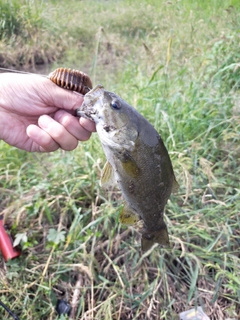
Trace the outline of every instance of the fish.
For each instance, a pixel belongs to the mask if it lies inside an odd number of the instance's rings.
[[[165,246],[169,246],[169,236],[166,224],[164,221],[164,210],[171,193],[177,190],[178,186],[174,173],[172,164],[167,150],[159,134],[151,124],[133,107],[116,94],[105,90],[103,86],[97,85],[84,96],[83,104],[76,111],[77,116],[86,118],[95,122],[97,132],[107,159],[107,161],[103,168],[100,182],[103,187],[108,187],[116,182],[122,194],[124,201],[123,207],[120,213],[119,221],[123,224],[135,227],[142,234],[141,243],[141,248],[143,252],[147,251],[156,243]]]

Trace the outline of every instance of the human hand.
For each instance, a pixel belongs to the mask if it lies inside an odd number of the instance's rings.
[[[71,91],[60,88],[49,79],[38,75],[4,73],[0,75],[0,139],[13,146],[27,151],[50,152],[61,148],[65,150],[72,150],[77,147],[79,139],[81,141],[89,139],[91,132],[95,131],[95,124],[89,120],[82,118],[79,119],[74,116],[74,110],[82,105],[83,100],[82,96]]]

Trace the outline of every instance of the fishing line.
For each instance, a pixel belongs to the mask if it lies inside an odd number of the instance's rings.
[[[0,70],[14,73],[28,74],[37,75],[45,77],[47,77],[47,75],[40,74],[34,73],[23,71],[21,71],[13,69],[6,68],[0,67]]]
[[[65,68],[58,68],[52,72],[48,75],[45,75],[33,73],[0,67],[0,71],[4,72],[8,72],[24,74],[37,75],[50,79],[51,81],[61,88],[70,90],[74,92],[77,92],[83,95],[84,95],[89,92],[92,88],[92,82],[87,74],[81,71],[73,69]]]
[[[12,319],[19,320],[21,319],[13,313],[0,299],[0,305],[14,318]]]

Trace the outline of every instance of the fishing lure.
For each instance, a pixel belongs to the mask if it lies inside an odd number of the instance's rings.
[[[52,72],[48,75],[48,78],[57,85],[63,88],[78,92],[84,95],[92,89],[92,83],[89,77],[86,73],[74,69],[64,68],[58,68]]]

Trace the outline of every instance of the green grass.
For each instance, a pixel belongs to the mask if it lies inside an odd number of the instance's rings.
[[[56,152],[52,154],[29,154],[0,143],[0,208],[22,248],[21,257],[6,264],[1,263],[0,276],[0,299],[23,319],[58,319],[55,310],[56,300],[62,298],[72,304],[76,300],[75,319],[105,319],[109,320],[142,319],[179,319],[179,313],[198,305],[202,306],[211,319],[236,319],[239,314],[240,296],[239,286],[240,270],[239,252],[240,238],[240,190],[239,186],[240,164],[240,109],[239,98],[240,81],[239,54],[240,7],[238,1],[149,1],[124,1],[78,1],[24,2],[25,6],[20,11],[22,18],[27,16],[25,10],[31,10],[36,18],[28,20],[31,26],[38,21],[33,37],[23,39],[27,19],[19,20],[24,26],[20,35],[13,30],[10,34],[5,33],[1,44],[1,53],[10,48],[13,63],[5,61],[5,66],[19,65],[17,48],[13,44],[13,39],[17,39],[32,52],[45,48],[54,64],[41,66],[47,70],[60,66],[77,68],[88,71],[94,82],[103,84],[108,90],[116,92],[141,112],[159,131],[169,151],[180,187],[177,194],[172,195],[166,209],[165,219],[170,233],[171,249],[154,247],[152,251],[142,256],[140,250],[140,234],[119,224],[118,217],[122,201],[117,189],[107,192],[99,187],[100,174],[105,160],[96,134],[87,142],[81,143],[74,152]],[[30,60],[23,58],[22,67],[27,68]],[[1,308],[0,315],[8,317]]]

